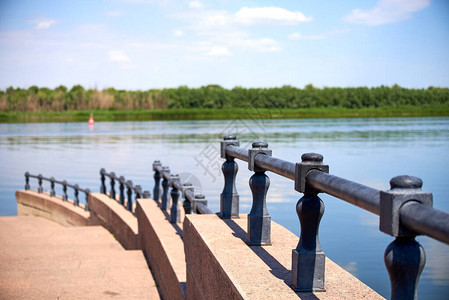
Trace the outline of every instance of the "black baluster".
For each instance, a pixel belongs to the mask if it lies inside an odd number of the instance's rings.
[[[170,174],[170,168],[167,166],[163,166],[162,169],[162,177],[163,175],[162,185],[163,191],[162,196],[161,209],[163,210],[167,210],[168,200],[168,195],[169,183],[167,179],[166,179],[164,175],[166,175],[166,176]]]
[[[417,291],[419,279],[426,261],[424,248],[415,240],[416,233],[409,230],[401,224],[400,213],[401,209],[411,204],[418,202],[425,205],[432,206],[433,202],[431,193],[422,192],[422,180],[416,177],[408,176],[398,176],[391,179],[390,183],[391,189],[388,191],[380,191],[380,230],[395,237],[394,241],[387,246],[384,256],[385,264],[389,274],[391,286],[391,300],[406,299],[417,299]]]
[[[55,190],[55,178],[53,177],[50,178],[51,189],[50,193],[50,197],[54,197],[56,195]]]
[[[104,168],[103,168],[100,170],[101,180],[100,193],[107,194],[107,191],[105,182],[106,178],[105,180],[105,174],[106,172]]]
[[[29,179],[29,174],[30,176],[29,172],[26,172],[25,175],[25,190],[30,190]]]
[[[110,195],[109,195],[112,199],[116,200],[115,183],[116,176],[114,172],[111,172],[110,175],[110,184],[111,188],[110,191]]]
[[[194,189],[192,183],[186,182],[187,183],[183,183],[183,185],[182,196],[184,200],[183,202],[183,206],[185,214],[191,214],[192,212],[192,203],[187,199],[186,194],[188,191],[192,192],[192,194],[194,193]]]
[[[239,196],[236,189],[236,175],[238,171],[238,165],[235,161],[234,157],[231,157],[226,154],[226,147],[230,145],[239,146],[239,141],[237,141],[235,135],[225,135],[221,144],[221,157],[226,159],[222,166],[222,171],[224,175],[224,187],[222,192],[220,196],[220,217],[224,219],[237,218],[239,217]]]
[[[43,181],[43,177],[40,173],[38,176],[38,193],[43,193],[43,187],[42,185]]]
[[[178,204],[178,200],[180,195],[180,193],[176,185],[177,183],[178,185],[180,179],[178,174],[174,174],[170,176],[172,189],[171,191],[172,205],[170,211],[170,222],[173,223],[179,223],[180,221],[180,208]]]
[[[63,201],[67,201],[68,200],[67,189],[67,183],[68,185],[67,181],[64,180],[63,183],[63,194],[62,199]]]
[[[248,218],[247,243],[250,245],[271,245],[271,218],[268,213],[266,205],[266,196],[270,183],[269,177],[265,175],[265,170],[256,166],[255,163],[255,157],[258,155],[266,155],[271,156],[272,151],[268,149],[268,144],[264,142],[254,142],[251,149],[248,150],[248,166],[250,170],[256,172],[250,177],[249,184],[252,192],[253,202],[251,210],[247,217]]]
[[[140,185],[136,185],[135,188],[135,201],[137,204],[137,199],[143,198],[142,197],[142,187]]]
[[[154,196],[154,200],[158,203],[159,203],[160,191],[160,181],[161,175],[157,168],[163,165],[161,163],[159,160],[155,160],[153,164],[154,177],[155,183],[153,191]]]
[[[75,197],[74,204],[75,206],[79,206],[79,188],[78,184],[75,184],[74,187],[74,193]]]
[[[90,189],[85,189],[85,211],[89,211],[89,207],[88,202],[89,194],[91,193]]]
[[[119,201],[122,206],[125,206],[125,191],[124,193],[125,187],[125,180],[124,176],[120,176],[119,179],[119,188],[120,192]]]
[[[133,185],[132,181],[128,180],[126,183],[127,187],[127,197],[128,195],[127,204],[127,209],[131,212],[133,211],[132,190]]]
[[[295,189],[300,192],[304,193],[304,196],[297,202],[296,209],[300,224],[301,229],[299,242],[296,248],[292,250],[292,284],[297,291],[325,291],[325,255],[321,248],[319,240],[319,225],[324,212],[324,203],[318,196],[319,191],[311,188],[307,185],[306,176],[310,170],[315,169],[327,173],[329,172],[329,167],[323,164],[323,156],[315,153],[306,153],[301,156],[302,162],[296,164],[295,181]]]

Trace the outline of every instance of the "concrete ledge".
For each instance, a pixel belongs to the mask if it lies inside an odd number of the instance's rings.
[[[327,258],[325,280],[326,292],[307,293],[303,292],[297,293],[290,287],[291,277],[292,249],[296,248],[298,237],[280,225],[272,222],[272,246],[249,246],[245,243],[247,220],[246,215],[242,215],[239,219],[221,220],[217,215],[188,215],[184,220],[184,247],[187,266],[187,299],[328,299],[383,299],[382,297],[342,268]]]
[[[114,236],[126,250],[133,250],[140,249],[139,245],[137,220],[133,214],[127,210],[116,201],[111,199],[106,195],[99,193],[91,193],[88,198],[90,211],[92,221],[106,228],[109,232],[113,234]]]
[[[158,285],[160,293],[163,299],[185,299],[186,266],[185,262],[184,247],[181,235],[182,228],[177,225],[170,224],[167,218],[169,215],[164,213],[152,199],[137,199],[136,216],[138,221],[140,244],[152,271],[155,280]]]
[[[21,190],[15,193],[17,203],[18,213],[19,216],[39,216],[53,221],[67,227],[72,226],[81,226],[96,225],[94,221],[90,219],[90,213],[84,210],[84,206],[80,207],[74,206],[73,201],[62,201],[62,197],[56,196],[51,198],[49,194],[28,190],[29,191]]]

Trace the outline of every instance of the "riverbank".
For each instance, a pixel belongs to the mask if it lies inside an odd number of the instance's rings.
[[[449,105],[441,105],[439,106],[406,106],[352,109],[339,107],[313,108],[303,109],[202,109],[177,109],[155,110],[88,110],[56,112],[0,112],[0,123],[28,123],[51,122],[82,122],[87,121],[92,112],[96,122],[100,121],[140,121],[163,120],[214,120],[233,119],[237,118],[242,119],[277,119],[300,118],[339,118],[362,117],[411,117],[434,116],[449,116]]]

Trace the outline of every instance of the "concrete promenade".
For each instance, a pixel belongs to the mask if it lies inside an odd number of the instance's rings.
[[[103,226],[66,227],[41,217],[28,216],[0,217],[0,299],[152,299],[161,299],[142,252],[138,250],[125,250]]]

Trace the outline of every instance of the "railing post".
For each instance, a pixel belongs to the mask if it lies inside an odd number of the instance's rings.
[[[252,145],[252,149],[248,149],[248,166],[249,170],[254,172],[249,181],[249,185],[251,189],[253,197],[253,202],[251,210],[247,217],[248,218],[247,229],[247,243],[250,245],[271,245],[271,218],[268,213],[266,205],[266,196],[270,183],[269,177],[265,175],[265,170],[256,166],[255,163],[255,159],[256,155],[265,155],[272,156],[272,151],[268,149],[268,144],[265,142],[254,142]]]
[[[329,169],[328,165],[323,164],[323,156],[315,153],[306,153],[301,156],[302,162],[296,164],[295,177],[295,190],[304,193],[304,196],[297,202],[296,209],[300,224],[301,229],[299,242],[296,248],[292,250],[292,284],[297,291],[325,291],[325,255],[321,248],[319,240],[319,225],[324,212],[324,203],[318,196],[319,191],[309,187],[306,181],[306,177],[308,172],[313,169],[328,173]]]
[[[29,179],[29,172],[25,172],[25,190],[30,190]]]
[[[51,190],[50,193],[50,197],[54,197],[56,195],[55,190],[55,179],[56,178],[52,177],[50,179]]]
[[[63,201],[67,201],[68,200],[67,189],[67,181],[64,180],[63,183],[63,194],[62,199]]]
[[[91,193],[90,189],[86,188],[88,189],[85,189],[85,211],[89,211],[88,198],[89,194]]]
[[[158,167],[162,166],[161,162],[159,160],[155,160],[153,164],[154,177],[155,183],[153,191],[154,199],[158,204],[159,200],[160,186],[160,181],[161,175],[157,168]]]
[[[168,192],[169,184],[168,180],[164,177],[163,178],[162,182],[163,194],[162,192],[161,208],[162,210],[166,210],[167,209],[168,197]],[[167,166],[163,166],[162,169],[162,173],[170,174],[170,168]]]
[[[236,175],[238,171],[238,165],[235,161],[234,157],[231,157],[226,154],[226,147],[230,145],[239,146],[239,141],[237,141],[235,135],[226,135],[221,142],[221,158],[227,159],[222,166],[222,171],[224,175],[224,187],[222,192],[220,196],[220,216],[222,219],[239,218],[239,196],[236,189]]]
[[[100,170],[101,180],[100,193],[106,194],[107,192],[105,182],[105,174],[106,172],[104,168],[103,168]]]
[[[202,203],[203,205],[207,206],[208,202],[203,194],[197,194],[199,195],[195,195],[195,201],[194,201],[192,210],[194,214],[197,214],[197,205],[198,203]]]
[[[111,187],[110,192],[110,196],[109,194],[110,198],[111,198],[115,200],[116,199],[115,184],[115,180],[116,176],[114,172],[111,172],[110,175],[110,185]]]
[[[173,223],[179,223],[180,221],[180,208],[178,204],[178,200],[180,195],[179,191],[175,185],[175,183],[179,183],[180,177],[179,179],[179,175],[175,174],[173,174],[169,177],[171,177],[171,182],[172,188],[171,193],[172,203],[170,211],[170,222]]]
[[[38,193],[43,193],[43,189],[42,182],[43,184],[43,179],[42,179],[43,177],[40,173],[38,176]]]
[[[140,199],[141,197],[142,191],[142,187],[140,185],[136,185],[135,188],[135,200],[137,204],[137,199]]]
[[[119,199],[119,203],[123,206],[125,206],[125,180],[124,176],[120,176],[119,179],[119,188],[120,192]]]
[[[187,191],[191,191],[193,194],[194,190],[192,183],[186,182],[187,183],[183,183],[183,185],[182,196],[184,200],[183,202],[183,206],[185,214],[191,214],[192,212],[192,203],[187,199],[186,194]]]
[[[127,188],[127,197],[128,195],[127,202],[127,208],[131,213],[133,209],[132,192],[132,188],[133,184],[131,180],[129,180],[126,182]]]
[[[74,187],[74,196],[75,194],[74,204],[75,206],[79,206],[79,188],[78,184],[75,184]]]
[[[151,195],[150,191],[146,190],[143,192],[143,198],[146,199],[150,199]]]
[[[385,264],[389,274],[391,286],[391,300],[404,299],[417,299],[417,290],[419,278],[424,267],[426,259],[424,249],[415,239],[416,233],[410,231],[401,225],[400,216],[400,212],[401,208],[413,202],[419,202],[425,205],[432,206],[432,194],[421,191],[422,184],[422,180],[416,177],[408,176],[397,176],[390,180],[391,189],[387,191],[380,191],[380,230],[395,237],[394,241],[387,246],[384,256]]]

